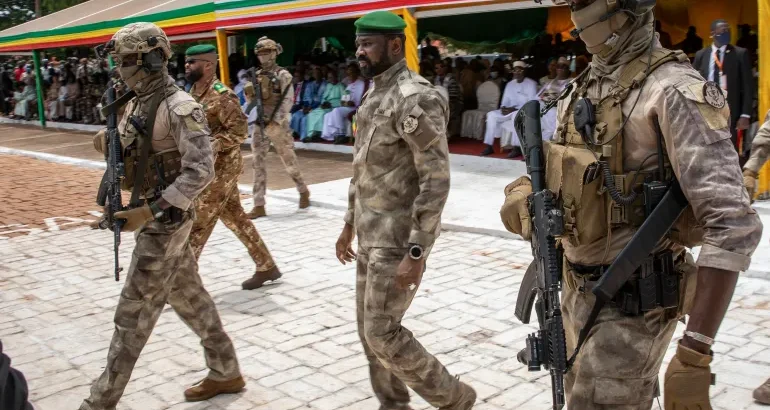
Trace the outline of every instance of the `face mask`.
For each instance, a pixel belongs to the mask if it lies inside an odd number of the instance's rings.
[[[492,71],[494,72],[490,72],[490,78],[495,79],[498,77],[498,72],[496,71]]]
[[[731,43],[731,33],[728,31],[726,31],[722,33],[714,36],[715,41],[719,43],[719,46],[723,46]]]
[[[586,50],[592,54],[598,54],[604,51],[607,42],[613,34],[620,30],[628,20],[626,13],[619,13],[604,22],[599,22],[603,16],[612,11],[604,0],[596,0],[594,3],[580,10],[571,13],[571,18],[577,29],[582,29],[579,35],[586,45]]]
[[[273,63],[274,61],[273,55],[272,53],[268,55],[259,55],[258,58],[261,64],[264,65],[269,65]]]
[[[118,70],[121,78],[128,88],[133,88],[137,84],[141,77],[138,73],[139,67],[136,66],[132,67],[119,67]]]

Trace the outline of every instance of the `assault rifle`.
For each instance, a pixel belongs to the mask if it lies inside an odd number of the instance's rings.
[[[256,125],[259,127],[261,140],[265,140],[264,130],[265,126],[263,101],[261,84],[257,82],[254,66],[247,71],[248,76],[253,85],[255,92],[255,97],[247,107],[246,112],[248,116],[252,109],[256,108]]]
[[[519,353],[517,357],[520,362],[527,365],[530,371],[538,371],[543,367],[550,371],[552,384],[553,410],[561,410],[565,404],[565,397],[563,377],[567,370],[566,343],[560,304],[562,260],[562,250],[556,247],[556,238],[562,234],[563,226],[563,215],[561,210],[557,208],[557,197],[546,188],[545,163],[540,117],[540,103],[536,100],[532,100],[524,105],[515,116],[514,125],[526,159],[527,171],[530,176],[532,187],[532,193],[528,199],[532,230],[531,244],[534,260],[528,269],[520,289],[515,314],[525,325],[529,322],[533,301],[537,297],[535,305],[539,324],[538,332],[527,337],[526,348]]]
[[[106,135],[106,145],[103,149],[107,166],[99,187],[96,201],[99,206],[103,207],[105,214],[99,224],[99,228],[112,230],[114,237],[114,268],[115,280],[119,282],[119,274],[123,269],[119,263],[119,248],[121,240],[121,229],[127,220],[120,218],[115,218],[114,213],[128,209],[122,204],[121,183],[125,176],[125,166],[123,158],[123,152],[117,127],[118,108],[136,95],[133,91],[127,93],[120,98],[116,100],[116,86],[111,79],[112,86],[107,87],[104,97],[106,105],[102,109],[102,114],[107,118]],[[94,47],[98,58],[104,58],[104,45]]]

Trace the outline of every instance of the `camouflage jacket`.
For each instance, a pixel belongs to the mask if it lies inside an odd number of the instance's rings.
[[[374,79],[356,115],[358,129],[354,149],[353,176],[349,190],[349,203],[345,221],[356,228],[360,247],[406,247],[411,243],[418,244],[425,248],[432,246],[440,231],[441,214],[449,193],[450,177],[446,131],[449,115],[448,102],[437,89],[422,77],[408,69],[404,59]]]
[[[218,139],[223,151],[238,151],[240,144],[244,142],[247,137],[248,130],[247,117],[243,112],[236,94],[214,76],[206,86],[200,87],[195,83],[189,92],[197,102],[201,104],[205,112],[212,139]]]
[[[768,111],[761,126],[754,137],[751,144],[751,154],[749,159],[744,166],[744,169],[753,171],[757,175],[770,156],[770,111]]]
[[[756,212],[751,208],[748,194],[744,188],[737,153],[731,141],[729,111],[724,101],[712,101],[706,93],[705,81],[689,63],[667,62],[651,73],[641,89],[637,88],[631,91],[622,104],[623,118],[628,118],[623,131],[623,162],[626,172],[656,169],[657,148],[656,125],[660,128],[667,157],[687,199],[692,207],[697,223],[705,233],[697,264],[730,271],[743,271],[749,267],[751,257],[761,237],[762,225]],[[625,246],[633,235],[635,229],[628,227],[612,229],[609,250],[605,253],[605,238],[574,247],[564,240],[565,255],[570,262],[585,265],[609,264]],[[614,87],[622,71],[622,67],[610,75],[600,76],[592,72],[586,77],[589,82],[585,97],[597,102]],[[558,124],[566,124],[568,101],[567,97],[558,104]],[[633,108],[639,92],[643,92],[637,106]]]

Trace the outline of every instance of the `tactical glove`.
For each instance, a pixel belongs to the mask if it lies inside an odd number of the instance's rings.
[[[106,149],[106,134],[105,129],[102,129],[94,136],[93,141],[94,147],[96,151],[100,153],[104,153]]]
[[[685,347],[679,343],[676,354],[672,359],[665,374],[664,391],[665,410],[712,410],[709,398],[709,389],[712,379],[710,364],[713,358],[710,354],[706,355]]]
[[[506,199],[500,211],[501,219],[507,230],[521,236],[526,240],[530,240],[531,236],[531,228],[530,217],[528,207],[528,197],[532,192],[531,182],[528,176],[523,176],[514,181],[505,188]]]
[[[125,211],[119,211],[114,214],[114,218],[126,219],[121,231],[131,232],[141,227],[148,221],[154,219],[151,211],[148,205],[143,205],[143,206]]]
[[[757,179],[757,174],[749,169],[743,171],[743,182],[745,187],[748,192],[750,200],[753,202],[754,197],[756,193],[758,184]]]

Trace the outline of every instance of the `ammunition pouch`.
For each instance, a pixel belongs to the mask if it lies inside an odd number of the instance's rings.
[[[151,154],[147,163],[147,167],[144,173],[143,181],[137,182],[136,177],[138,173],[139,161],[139,153],[135,142],[124,149],[125,177],[121,184],[121,190],[132,191],[137,183],[141,184],[140,188],[146,198],[160,192],[172,184],[180,173],[181,167],[181,154],[176,148],[157,153]]]
[[[670,250],[665,250],[650,256],[645,261],[634,273],[631,279],[616,294],[609,305],[613,306],[625,314],[631,316],[638,316],[650,311],[660,308],[671,311],[673,316],[684,316],[684,301],[680,300],[680,288],[690,288],[691,276],[683,274],[688,268],[685,253],[676,255]],[[584,293],[590,292],[609,266],[587,266],[569,263],[569,266],[574,273],[577,290]]]

